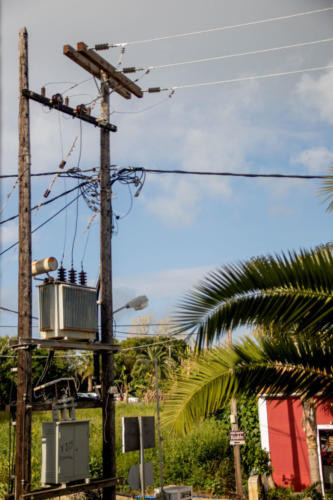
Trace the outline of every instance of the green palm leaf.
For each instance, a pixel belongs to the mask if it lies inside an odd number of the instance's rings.
[[[271,395],[282,394],[284,398],[296,393],[303,399],[308,399],[320,394],[321,403],[333,397],[333,373],[331,363],[333,352],[333,340],[329,339],[325,342],[318,336],[313,336],[309,338],[305,336],[281,337],[273,339],[265,335],[260,335],[257,339],[247,338],[231,347],[218,347],[207,352],[196,360],[189,375],[179,378],[168,398],[163,413],[163,423],[172,432],[177,434],[186,432],[203,418],[216,411],[229,402],[231,397],[243,394],[250,395],[264,393]]]
[[[328,175],[326,179],[322,181],[322,183],[321,187],[319,191],[319,195],[323,196],[323,203],[328,201],[331,200],[327,206],[327,210],[328,212],[333,211],[333,199],[332,201],[333,195],[333,168],[331,165],[328,170]]]
[[[274,325],[286,332],[295,329],[300,332],[331,332],[333,323],[333,262],[332,251],[327,247],[318,249],[258,258],[237,264],[224,266],[211,273],[192,291],[188,293],[178,307],[175,317],[181,329],[197,334],[197,343],[201,348],[205,340],[210,345],[229,328],[233,329],[245,325],[261,325],[267,327]]]

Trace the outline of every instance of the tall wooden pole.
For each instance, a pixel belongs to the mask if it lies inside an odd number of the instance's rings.
[[[19,157],[18,161],[19,167],[18,171],[19,177],[19,265],[18,288],[18,338],[32,338],[32,332],[31,321],[32,311],[31,266],[31,217],[30,213],[31,205],[30,170],[30,140],[29,117],[29,100],[22,95],[22,88],[29,88],[28,77],[28,35],[25,27],[19,31]],[[17,414],[16,419],[16,449],[15,472],[15,498],[20,499],[23,493],[29,491],[31,479],[31,419],[32,415],[31,404],[32,397],[31,378],[31,350],[19,349],[18,354]]]
[[[112,258],[111,249],[112,227],[112,213],[110,171],[110,139],[108,130],[101,129],[100,141],[101,153],[100,178],[100,281],[101,319],[101,341],[112,345],[113,339],[113,319],[112,280]],[[111,388],[113,384],[113,352],[102,354],[102,386],[103,410],[103,470],[104,478],[116,477],[115,451],[115,410],[113,397],[111,393]],[[106,76],[102,74],[101,99],[101,118],[109,122],[109,87]],[[103,489],[103,498],[109,500],[115,500],[115,486]]]
[[[236,482],[236,492],[237,498],[243,498],[243,487],[242,482],[241,463],[240,448],[240,444],[236,445],[233,445],[234,453],[235,480]],[[237,400],[234,398],[232,398],[230,407],[231,409],[231,431],[238,431],[237,404]],[[233,344],[232,343],[232,334],[230,328],[227,333],[227,340],[229,345]]]

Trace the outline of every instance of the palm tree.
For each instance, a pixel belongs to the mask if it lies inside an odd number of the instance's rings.
[[[301,369],[301,365],[297,364],[298,372],[291,372],[292,362],[303,360],[303,367],[307,366],[306,356],[311,354],[304,349],[308,346],[313,348],[312,360],[322,367],[322,357],[326,360],[325,368],[330,371],[330,358],[326,359],[326,342],[331,343],[333,322],[333,258],[330,248],[326,246],[317,249],[273,256],[261,257],[233,265],[225,266],[211,273],[192,291],[187,294],[180,305],[176,317],[181,330],[196,334],[198,348],[210,345],[221,337],[229,328],[233,329],[242,326],[259,326],[270,333],[266,343],[262,340],[256,344],[254,340],[250,351],[252,356],[248,358],[248,363],[256,362],[258,355],[262,365],[247,365],[246,360],[247,351],[242,352],[245,358],[241,362],[238,358],[240,346],[236,346],[234,351],[225,350],[238,368],[243,365],[246,382],[249,391],[283,392],[285,397],[296,391],[303,397],[303,418],[308,447],[312,482],[319,482],[318,457],[315,445],[316,433],[315,405],[312,397],[323,389],[319,379]],[[231,382],[224,375],[223,382],[228,384],[223,392],[221,386],[207,383],[201,396],[200,377],[192,373],[182,384],[178,385],[168,406],[175,411],[174,430],[179,426],[185,430],[189,422],[185,414],[177,409],[177,403],[196,400],[191,397],[196,393],[201,403],[195,408],[189,403],[189,411],[205,413],[205,407],[213,408],[215,399],[217,405],[230,398],[233,392]],[[269,352],[270,344],[280,353],[280,358],[275,359],[277,365],[273,368],[274,375],[279,367],[280,376],[276,379],[280,385],[272,383],[275,377],[270,379],[269,386],[263,385],[261,375],[256,379],[256,374],[261,374],[260,370],[272,369],[260,355],[256,348]],[[231,367],[235,385],[240,384],[240,372],[234,371],[234,364]],[[327,386],[327,397],[333,397],[332,386]],[[210,359],[210,363],[215,367],[217,363]],[[222,352],[217,350],[213,352],[219,356]],[[216,372],[208,370],[216,378]],[[247,348],[251,339],[247,339]],[[290,353],[290,359],[284,357]]]
[[[208,345],[219,339],[229,328],[234,329],[240,326],[255,326],[260,325],[268,329],[273,326],[282,334],[288,334],[292,328],[296,332],[316,333],[320,332],[328,334],[333,333],[333,258],[330,246],[321,248],[273,256],[261,257],[236,264],[224,266],[211,273],[192,291],[187,294],[181,303],[175,316],[181,331],[196,333],[198,346]]]
[[[248,337],[229,347],[217,347],[207,351],[193,363],[191,373],[186,376],[183,374],[170,393],[163,412],[163,421],[172,433],[183,433],[189,430],[204,417],[208,416],[227,404],[232,397],[264,393],[272,396],[282,393],[285,398],[297,393],[303,402],[303,424],[306,432],[312,483],[319,482],[319,470],[316,443],[316,434],[313,430],[316,426],[314,409],[319,400],[314,398],[320,391],[320,403],[329,400],[333,394],[333,371],[332,367],[333,339],[327,339],[324,343],[319,336],[306,337],[300,336],[274,337],[261,334],[255,338]]]
[[[176,363],[168,354],[164,346],[152,345],[144,352],[138,357],[133,368],[133,375],[136,374],[138,378],[144,379],[148,378],[149,385],[153,386],[153,382],[155,377],[155,359],[157,360],[158,370],[158,376],[160,381],[167,379],[170,375],[171,369],[176,367]]]

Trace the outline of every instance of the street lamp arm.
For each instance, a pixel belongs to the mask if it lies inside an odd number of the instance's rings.
[[[113,315],[114,314],[124,309],[131,308],[135,310],[141,310],[148,306],[149,301],[147,297],[144,295],[143,296],[139,296],[133,299],[127,303],[123,306],[113,311]]]

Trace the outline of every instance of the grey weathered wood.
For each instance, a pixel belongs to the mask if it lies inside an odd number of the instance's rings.
[[[102,343],[113,344],[113,321],[112,274],[112,256],[111,249],[112,227],[112,212],[110,172],[110,133],[106,130],[101,130],[100,135],[100,254],[100,282],[101,338]],[[116,473],[115,450],[115,409],[113,396],[110,392],[113,382],[113,367],[114,363],[113,352],[102,353],[102,389],[103,411],[103,477],[114,477]],[[109,86],[107,82],[107,75],[103,74],[101,90],[101,119],[109,120]],[[115,500],[115,488],[111,486],[103,490],[103,498],[109,500]]]
[[[38,348],[43,348],[55,350],[87,350],[96,352],[107,351],[111,351],[118,352],[121,348],[117,345],[111,344],[98,342],[94,343],[80,342],[76,342],[64,340],[48,340],[32,338],[30,339],[26,339],[10,340],[9,344],[12,348],[17,349],[27,346],[32,346]]]
[[[18,339],[31,338],[32,334],[31,320],[32,310],[31,259],[31,212],[30,161],[29,100],[22,95],[22,89],[29,87],[28,76],[28,34],[25,27],[19,31],[19,157],[18,162],[19,184],[19,265],[18,288]],[[31,472],[31,401],[32,397],[31,378],[31,350],[21,350],[18,354],[17,393],[16,445],[15,470],[15,499],[22,499],[22,494],[30,490]]]
[[[108,80],[109,85],[118,93],[118,89],[123,88],[127,90],[132,93],[139,98],[143,98],[143,93],[140,87],[134,82],[120,72],[111,64],[94,51],[88,48],[84,42],[79,42],[77,45],[77,49],[79,53],[83,55],[88,59],[95,64],[100,67],[100,69],[106,73]],[[117,84],[117,89],[111,84],[110,79],[115,81]]]
[[[79,65],[84,69],[93,75],[97,78],[101,79],[101,72],[102,68],[98,65],[94,63],[91,59],[87,57],[85,53],[81,53],[79,52],[69,45],[65,45],[63,50],[64,54]],[[120,82],[114,79],[112,74],[108,75],[110,84],[114,90],[118,93],[123,97],[127,99],[131,99],[131,93],[118,83]]]
[[[90,400],[75,401],[75,409],[89,409],[102,408],[102,400],[97,400],[92,399]],[[52,411],[52,403],[46,402],[36,402],[32,404],[32,411],[39,411],[37,412],[46,411]],[[7,413],[16,411],[16,404],[14,403],[10,405],[6,405],[5,410]]]
[[[102,488],[106,486],[120,484],[122,483],[122,478],[110,478],[108,479],[91,479],[89,483],[82,483],[70,485],[66,485],[63,487],[55,487],[45,488],[34,490],[29,493],[23,495],[22,498],[26,500],[39,500],[53,498],[57,498],[83,491],[91,491],[96,490]],[[5,500],[10,500],[14,499],[14,495],[7,495]]]

